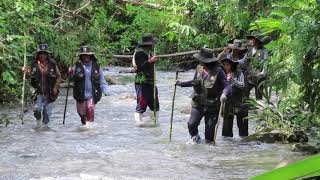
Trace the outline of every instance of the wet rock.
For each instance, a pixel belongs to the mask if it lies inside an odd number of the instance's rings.
[[[64,82],[60,84],[60,88],[67,88],[68,86],[68,82],[66,82],[68,81]],[[74,86],[73,82],[70,82],[70,88]]]
[[[181,113],[186,114],[190,114],[191,112],[191,108],[192,110],[191,106],[185,106],[187,107],[183,107],[180,111]]]
[[[279,131],[278,130],[274,130],[268,131],[264,130],[264,131],[257,132],[248,136],[243,138],[243,141],[262,141],[260,142],[270,143],[281,142],[285,140],[285,135],[284,135]]]
[[[135,73],[135,69],[133,68],[129,68],[131,69],[124,69],[119,71],[119,73]]]
[[[129,100],[127,99],[135,100],[136,98],[136,96],[131,94],[127,95],[126,95],[119,98],[121,100]]]
[[[124,83],[112,77],[106,76],[105,75],[105,80],[109,83],[107,84],[114,85],[124,85]]]
[[[314,154],[316,154],[320,152],[320,148],[319,145],[314,145],[307,143],[298,143],[293,145],[291,150],[295,152],[301,152],[305,153],[309,155]]]
[[[287,140],[290,143],[295,143],[304,142],[308,142],[308,137],[306,133],[304,131],[300,130],[297,130],[293,132],[293,134],[288,137]]]

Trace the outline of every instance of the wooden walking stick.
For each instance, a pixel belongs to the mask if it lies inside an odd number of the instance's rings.
[[[174,88],[172,102],[171,116],[170,125],[169,141],[171,142],[172,138],[172,134],[173,122],[173,116],[174,108],[174,104],[176,93],[176,89],[177,85],[175,83]],[[177,70],[176,72],[175,81],[177,81],[179,72],[185,72],[182,70]]]
[[[71,79],[71,75],[69,75],[68,79],[68,83],[66,96],[65,103],[64,111],[63,120],[63,124],[65,124],[66,111],[67,107],[68,99],[69,92]],[[72,60],[71,64],[73,65],[73,57]]]
[[[156,109],[157,109],[156,106],[157,102],[156,104],[156,96],[157,98],[156,93],[156,66],[155,62],[153,66],[154,70],[154,75],[153,90],[153,98],[154,102],[153,105],[154,109],[153,114],[154,112],[154,117],[153,122],[154,120],[154,124],[155,126],[157,122]],[[154,47],[153,57],[154,55],[155,57],[156,52],[156,48]]]
[[[24,102],[25,98],[25,92],[26,76],[27,72],[25,71],[24,70],[23,77],[23,82],[22,91],[21,106],[21,114],[20,119],[21,117],[21,123],[24,124],[24,119],[23,121],[24,115],[24,108],[25,100]],[[26,51],[27,45],[27,34],[25,31],[24,36],[24,67],[26,67],[27,63],[27,49]]]
[[[224,102],[221,102],[219,113],[218,118],[214,131],[214,135],[213,144],[216,144],[216,140],[217,132],[219,124],[220,117],[221,119],[222,117],[222,113],[224,112],[225,104]]]

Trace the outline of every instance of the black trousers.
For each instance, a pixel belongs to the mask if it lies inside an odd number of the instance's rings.
[[[159,106],[158,91],[156,87],[156,91],[156,104],[155,102],[156,107],[154,107],[154,99],[153,95],[154,89],[153,85],[147,84],[135,84],[135,87],[137,98],[136,112],[140,113],[144,113],[146,110],[148,106],[152,112],[153,110],[159,111]]]
[[[202,118],[205,117],[205,136],[206,142],[212,142],[214,138],[215,126],[217,122],[218,118],[218,113],[220,112],[213,111],[209,112],[205,112],[195,108],[192,108],[190,118],[188,122],[189,135],[190,134],[192,138],[192,136],[196,136],[198,133],[198,127],[200,123]]]
[[[236,116],[237,122],[237,126],[239,130],[239,136],[248,136],[248,119],[246,118],[244,118],[248,116],[248,113],[243,113],[235,115],[231,113],[228,113],[228,115],[224,115],[223,124],[222,132],[222,136],[229,137],[233,137],[233,122],[234,116]]]

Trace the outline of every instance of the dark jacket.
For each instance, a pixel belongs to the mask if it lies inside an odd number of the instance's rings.
[[[49,102],[53,102],[57,99],[58,95],[53,95],[53,89],[56,85],[58,78],[60,78],[57,74],[57,70],[56,72],[57,67],[56,62],[52,60],[48,60],[47,68],[47,72],[45,89],[42,89],[41,85],[42,79],[42,78],[39,66],[36,60],[32,64],[31,69],[32,67],[31,76],[31,83],[32,87],[36,89],[36,94],[39,94],[47,96],[49,100]]]
[[[134,55],[134,60],[136,67],[135,66],[136,71],[135,82],[137,84],[151,84],[151,86],[154,82],[154,65],[149,63],[148,60],[149,59],[151,55],[149,54],[141,48],[137,48],[137,49]]]
[[[224,72],[221,67],[218,67],[210,73],[210,75],[203,71],[202,68],[197,69],[194,80],[189,81],[180,83],[181,87],[188,87],[193,86],[194,90],[193,94],[192,95],[192,107],[200,110],[212,112],[219,111],[220,103],[220,97],[222,93],[225,93],[227,96],[230,92],[230,88],[226,78],[226,76]]]
[[[84,64],[80,61],[75,64],[75,68],[74,77],[73,75],[74,82],[73,95],[77,102],[81,102],[85,100],[85,74],[83,65]],[[93,60],[92,62],[91,77],[92,85],[92,89],[93,95],[92,95],[95,104],[99,102],[101,99],[102,95],[102,91],[100,85],[100,76],[99,74],[100,68],[96,60]]]

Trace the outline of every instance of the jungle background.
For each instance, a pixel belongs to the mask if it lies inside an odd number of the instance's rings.
[[[262,105],[256,104],[261,110],[253,117],[261,122],[261,126],[279,129],[289,134],[296,129],[311,130],[320,138],[320,50],[320,0],[169,0],[132,1],[126,0],[43,0],[0,0],[0,101],[1,105],[16,103],[21,99],[22,75],[21,69],[25,52],[24,42],[28,43],[26,47],[28,64],[32,62],[33,54],[39,43],[48,43],[53,57],[59,64],[60,69],[64,74],[75,58],[80,45],[86,44],[93,48],[101,64],[108,66],[120,63],[112,58],[112,54],[132,54],[142,35],[147,32],[155,34],[160,40],[156,48],[157,54],[166,54],[198,49],[204,46],[209,48],[224,47],[229,40],[236,38],[245,39],[245,35],[249,34],[251,30],[257,30],[263,34],[270,37],[272,41],[265,45],[271,54],[269,66],[269,79],[265,82],[267,86],[264,94],[268,103]],[[161,60],[160,65],[164,70],[174,62],[179,62],[179,58],[169,58]],[[268,102],[271,93],[277,93],[280,100],[275,104]],[[2,113],[0,124],[8,124],[8,118]]]

